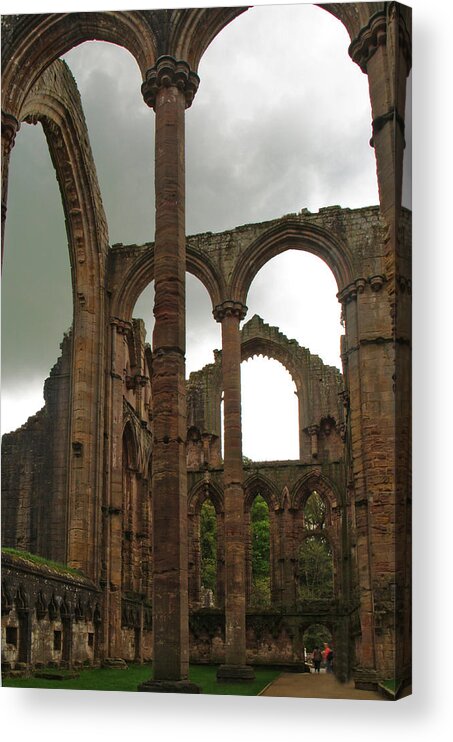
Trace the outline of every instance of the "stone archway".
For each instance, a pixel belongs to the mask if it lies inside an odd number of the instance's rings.
[[[61,496],[68,502],[67,545],[66,561],[95,579],[100,575],[93,540],[88,534],[95,532],[100,537],[98,516],[102,487],[99,465],[102,455],[102,436],[103,380],[100,371],[104,362],[104,301],[103,288],[108,242],[108,230],[79,94],[73,77],[65,63],[57,59],[43,74],[31,89],[20,110],[20,118],[28,123],[42,123],[59,184],[66,221],[72,277],[74,310],[72,339],[71,384],[69,419],[70,457],[68,491]]]
[[[254,277],[267,262],[277,255],[289,249],[295,249],[304,250],[312,253],[323,260],[331,270],[336,280],[339,291],[350,283],[354,274],[354,266],[353,257],[346,242],[342,241],[324,228],[318,225],[305,222],[289,217],[285,217],[276,224],[262,233],[243,250],[234,268],[230,284],[230,294],[246,305],[248,291]]]
[[[261,497],[267,505],[269,524],[269,601],[272,606],[278,604],[279,592],[279,572],[278,568],[279,550],[279,539],[277,513],[280,508],[280,500],[277,488],[269,479],[261,474],[253,474],[244,480],[244,527],[245,549],[246,596],[247,606],[251,604],[253,589],[253,560],[252,556],[253,550],[252,538],[253,534],[252,511],[257,497]]]
[[[201,606],[201,587],[202,583],[201,576],[201,511],[206,502],[210,503],[215,510],[216,522],[216,572],[215,605],[220,608],[224,608],[225,592],[225,559],[223,494],[221,490],[213,481],[198,481],[188,494],[188,531],[189,553],[188,563],[189,575],[189,603],[194,609]]]

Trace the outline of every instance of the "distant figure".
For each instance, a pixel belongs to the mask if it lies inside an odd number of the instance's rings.
[[[326,671],[329,673],[333,673],[333,666],[334,654],[333,650],[329,647],[328,646],[326,653]]]
[[[316,646],[313,652],[312,656],[315,673],[318,672],[319,674],[322,658],[322,653],[318,646]]]

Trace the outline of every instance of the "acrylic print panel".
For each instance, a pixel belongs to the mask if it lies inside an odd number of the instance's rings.
[[[406,82],[411,70],[411,10],[397,3],[342,4],[92,11],[2,17],[3,287],[3,324],[2,555],[2,681],[5,686],[253,696],[393,700],[410,693],[410,384],[411,218],[408,177]]]

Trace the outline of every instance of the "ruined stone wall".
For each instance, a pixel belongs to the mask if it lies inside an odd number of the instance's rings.
[[[283,614],[277,610],[257,611],[248,610],[246,616],[246,647],[247,661],[253,665],[274,665],[289,669],[304,671],[304,632],[314,624],[321,624],[331,632],[336,655],[335,673],[338,679],[344,680],[349,677],[352,667],[348,649],[350,641],[349,634],[352,630],[352,619],[351,615],[338,609],[336,605],[325,603],[319,603],[307,609],[295,612],[287,611]],[[215,664],[223,662],[225,658],[225,650],[224,613],[217,609],[201,609],[190,613],[190,651],[191,661],[202,664]]]
[[[102,620],[101,597],[99,589],[89,580],[83,576],[70,572],[62,566],[49,563],[39,564],[25,556],[2,552],[2,669],[6,671],[48,665],[67,667],[100,662],[101,653],[99,628]]]
[[[341,373],[337,368],[324,364],[320,358],[298,344],[296,340],[287,338],[280,330],[265,323],[259,316],[255,315],[243,325],[241,332],[241,361],[260,355],[278,360],[289,372],[296,386],[299,410],[299,426],[300,460],[309,463],[316,460],[339,460],[344,454],[344,381]],[[214,364],[209,364],[199,371],[190,374],[187,384],[188,429],[195,429],[189,439],[191,444],[188,465],[189,469],[195,469],[207,460],[202,443],[202,434],[210,433],[220,439],[220,411],[222,392],[222,351],[214,350]],[[218,457],[219,451],[217,447],[211,454]],[[196,457],[196,442],[200,451]],[[210,463],[215,467],[217,463]]]
[[[328,539],[333,555],[334,585],[334,595],[352,608],[358,604],[351,587],[351,539],[346,488],[346,471],[344,462],[341,457],[337,462],[309,465],[298,462],[264,462],[245,464],[244,469],[244,494],[242,507],[245,521],[243,537],[246,545],[246,598],[249,605],[251,592],[251,556],[250,509],[254,499],[259,493],[269,507],[271,556],[270,569],[271,604],[273,608],[293,609],[298,601],[298,553],[306,534],[304,528],[303,509],[309,495],[315,490],[324,501],[328,514],[325,530],[319,534]],[[223,531],[224,527],[224,485],[222,467],[188,472],[189,548],[189,599],[192,609],[201,607],[200,536],[200,514],[203,503],[208,499],[214,505],[217,515],[217,574],[216,607],[223,607],[225,572]]]
[[[294,605],[297,576],[296,550],[303,537],[298,483],[313,475],[331,483],[338,496],[332,506],[333,524],[330,536],[334,547],[336,595],[354,612],[365,587],[364,576],[375,585],[375,604],[380,606],[379,618],[363,598],[359,628],[355,619],[356,655],[361,658],[368,620],[379,636],[389,636],[380,645],[380,662],[388,661],[394,620],[392,590],[384,585],[382,568],[391,576],[394,553],[379,534],[389,529],[395,521],[395,501],[376,498],[373,505],[364,499],[364,481],[383,477],[388,448],[393,439],[380,430],[363,432],[363,425],[373,424],[373,404],[387,404],[380,391],[380,378],[387,370],[372,353],[392,353],[386,330],[389,307],[381,220],[377,209],[343,210],[332,208],[311,216],[305,212],[297,217],[300,225],[317,221],[347,238],[350,252],[354,257],[358,278],[340,293],[347,334],[341,343],[345,376],[255,316],[242,328],[242,358],[261,352],[283,361],[302,391],[302,420],[308,424],[301,427],[301,458],[299,462],[261,462],[244,468],[244,513],[253,492],[266,491],[272,512],[272,605],[288,608]],[[115,631],[117,652],[133,660],[140,644],[146,657],[151,647],[151,634],[138,626],[121,626],[121,588],[152,597],[151,535],[152,523],[149,495],[149,467],[153,430],[150,380],[152,363],[141,320],[114,320],[114,394],[111,404],[113,431],[122,450],[124,429],[130,426],[132,447],[129,461],[123,452],[110,472],[118,492],[118,506],[112,504],[103,511],[105,534],[117,518],[118,528],[105,553],[112,563],[102,558],[101,584],[118,586],[118,620]],[[62,346],[62,355],[46,384],[46,408],[16,433],[3,437],[4,543],[65,561],[66,460],[69,453],[67,422],[71,342],[67,337]],[[199,560],[197,541],[197,510],[206,495],[216,502],[219,535],[218,604],[222,607],[225,595],[223,477],[220,443],[220,398],[222,386],[222,351],[215,352],[214,363],[191,375],[187,383],[188,408],[187,465],[189,476],[189,567],[190,603],[195,609],[200,605]],[[246,254],[245,234],[249,239],[260,232],[258,224],[234,230],[231,244]],[[123,253],[133,270],[135,260],[144,258],[142,249],[115,248],[115,266],[119,268]],[[208,252],[226,236],[203,235],[198,238]],[[402,238],[406,246],[410,239],[410,213],[402,211]],[[409,510],[401,512],[400,532],[409,525]],[[250,553],[246,544],[246,572],[250,571]],[[375,391],[361,392],[363,384],[371,384]],[[153,246],[145,246],[147,261]],[[194,492],[199,503],[191,509]],[[71,447],[71,456],[77,456],[77,448]],[[284,227],[288,217],[278,221]]]
[[[66,562],[68,482],[68,430],[70,377],[72,346],[71,335],[66,335],[60,347],[62,354],[51,371],[44,388],[45,407],[32,417],[17,431],[4,435],[2,440],[2,545],[29,551],[57,561]]]

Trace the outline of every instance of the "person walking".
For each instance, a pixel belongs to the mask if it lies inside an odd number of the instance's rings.
[[[316,646],[313,652],[312,656],[314,668],[315,673],[319,673],[322,659],[322,653],[318,646]]]
[[[334,653],[331,647],[328,647],[326,651],[326,669],[327,673],[333,673],[333,667]]]

